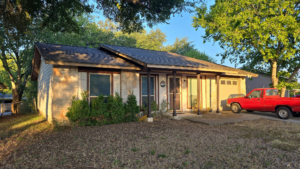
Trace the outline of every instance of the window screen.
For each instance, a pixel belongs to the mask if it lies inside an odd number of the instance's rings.
[[[237,81],[233,81],[233,85],[237,85]]]
[[[227,85],[231,85],[231,81],[227,81]]]
[[[225,85],[225,80],[221,80],[221,84],[224,85]]]
[[[252,92],[248,97],[253,98],[260,98],[261,96],[261,90],[256,90]]]
[[[148,82],[147,84],[148,80],[148,77],[144,76],[142,76],[142,105],[145,105],[143,106],[148,107]],[[153,98],[155,98],[154,85],[154,77],[150,77],[150,102],[152,102],[156,99]]]
[[[266,96],[273,96],[278,95],[278,93],[277,89],[269,89],[267,90],[266,91]]]
[[[90,96],[98,96],[102,94],[105,96],[111,95],[110,94],[111,91],[110,86],[111,88],[110,79],[110,75],[90,74]]]

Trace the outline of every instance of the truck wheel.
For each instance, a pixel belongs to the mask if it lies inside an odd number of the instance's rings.
[[[277,116],[281,119],[289,119],[291,115],[291,111],[286,107],[279,107],[276,111]]]
[[[238,103],[234,103],[231,105],[231,109],[233,113],[237,113],[237,114],[241,112],[241,108],[239,104]]]

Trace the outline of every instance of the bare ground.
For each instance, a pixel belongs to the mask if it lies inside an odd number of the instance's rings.
[[[75,127],[68,129],[59,130],[54,132],[47,122],[39,121],[38,116],[32,122],[42,125],[43,129],[29,127],[25,130],[20,130],[19,132],[8,134],[17,123],[5,129],[0,128],[1,140],[0,151],[0,167],[9,168],[300,168],[300,125],[286,122],[263,120],[256,120],[233,124],[214,126],[209,126],[182,120],[178,121],[165,118],[161,118],[153,123],[139,122],[103,126],[89,127]],[[27,124],[32,125],[29,121]],[[2,122],[0,119],[0,127]]]

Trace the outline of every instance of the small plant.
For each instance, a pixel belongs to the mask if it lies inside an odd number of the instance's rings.
[[[113,163],[115,165],[117,165],[121,163],[121,161],[117,159],[115,159]]]
[[[188,166],[189,165],[188,162],[184,162],[183,165],[184,166]]]
[[[151,150],[150,153],[152,155],[154,155],[156,152],[153,150]]]
[[[210,161],[209,161],[205,164],[209,167],[212,167],[214,164],[214,162]]]
[[[168,106],[169,108],[169,103],[167,103],[167,102],[164,98],[161,103],[160,110],[161,113],[164,114],[168,112],[169,111]]]
[[[159,154],[158,157],[162,158],[166,158],[167,156],[164,154]]]
[[[140,150],[136,148],[132,148],[131,151],[135,152]]]
[[[188,154],[192,151],[188,150],[187,150],[183,153]]]
[[[140,160],[137,160],[137,164],[140,163]]]
[[[128,96],[127,101],[124,105],[125,110],[125,114],[124,121],[127,122],[138,121],[137,114],[140,113],[140,108],[137,104],[136,96],[132,94],[134,93],[133,92],[129,95]]]
[[[19,137],[18,136],[17,141],[20,141],[24,139],[23,137]]]

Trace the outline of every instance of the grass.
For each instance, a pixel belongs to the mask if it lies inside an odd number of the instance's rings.
[[[277,121],[263,120],[255,120],[232,124],[212,126],[205,125],[182,120],[177,121],[163,118],[151,123],[142,122],[107,125],[108,126],[80,127],[64,127],[61,129],[47,123],[41,116],[35,115],[27,115],[13,117],[4,119],[0,118],[0,152],[1,156],[0,163],[0,168],[288,168],[300,168],[300,164],[297,159],[300,152],[300,124]]]

